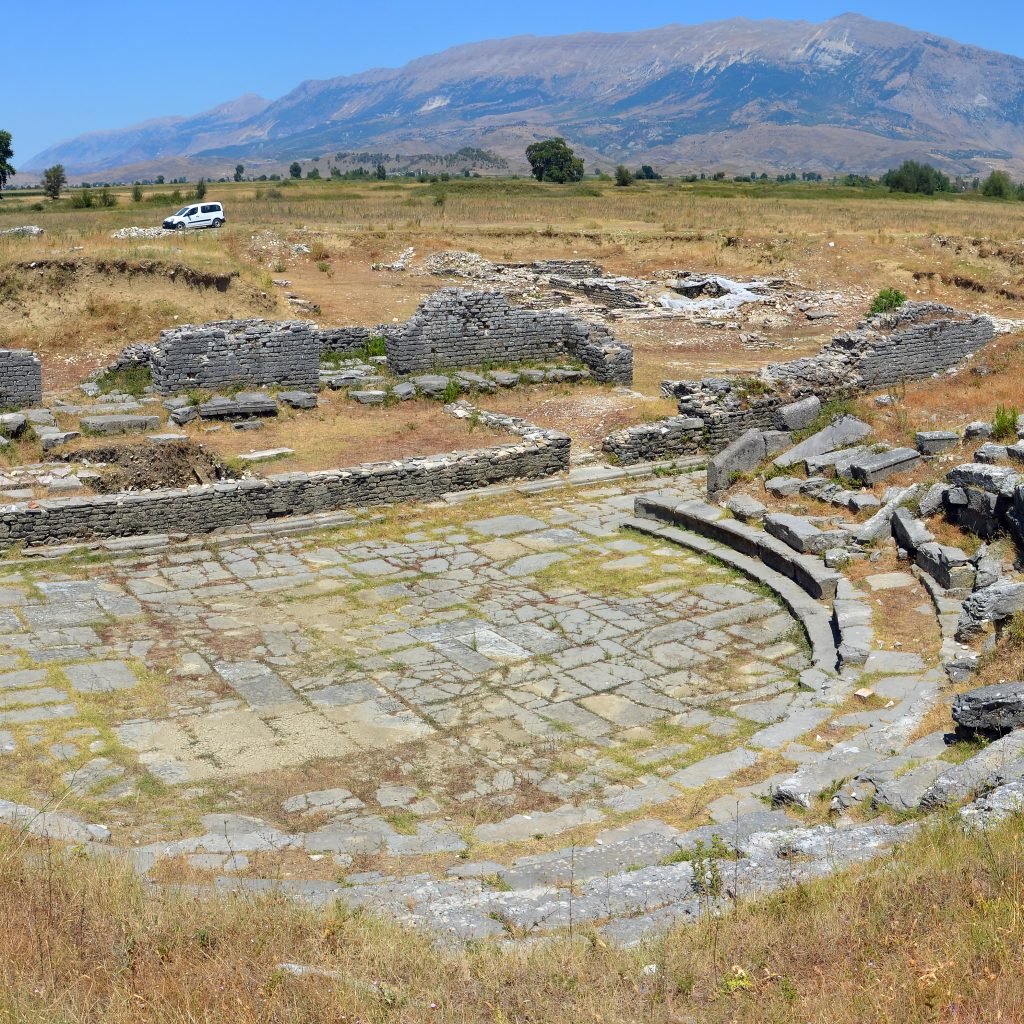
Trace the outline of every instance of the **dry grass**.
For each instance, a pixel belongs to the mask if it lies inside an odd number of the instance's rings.
[[[984,838],[968,838],[952,827],[932,828],[889,859],[735,909],[723,918],[680,930],[645,948],[620,952],[586,927],[564,940],[506,951],[487,941],[465,951],[441,949],[395,925],[339,908],[315,913],[273,896],[214,897],[188,889],[146,890],[115,862],[22,845],[10,836],[0,850],[0,1016],[13,1022],[302,1022],[340,1021],[547,1022],[800,1022],[820,1024],[1016,1021],[1024,1016],[1021,839],[1018,823],[1011,821]],[[280,971],[281,963],[301,963],[323,972],[299,979]]]
[[[446,415],[437,402],[414,400],[387,407],[362,405],[340,392],[323,391],[316,410],[293,411],[282,408],[279,416],[266,419],[258,431],[235,431],[227,424],[211,434],[208,425],[192,422],[183,431],[221,457],[230,459],[255,450],[288,447],[295,454],[252,467],[262,474],[342,467],[367,462],[514,443],[515,437],[489,429],[480,424]]]

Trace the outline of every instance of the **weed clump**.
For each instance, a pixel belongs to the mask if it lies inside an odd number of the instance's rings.
[[[1016,437],[1017,428],[1018,410],[1014,407],[1008,407],[1000,404],[996,408],[992,423],[992,439],[997,440],[1006,440]]]
[[[899,308],[907,301],[907,296],[896,288],[885,288],[880,291],[873,301],[869,311],[873,315],[889,312]]]

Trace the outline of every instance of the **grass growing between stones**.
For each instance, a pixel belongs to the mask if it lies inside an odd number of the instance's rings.
[[[644,592],[651,584],[675,586],[689,590],[710,583],[730,583],[742,580],[739,574],[709,560],[701,561],[658,555],[655,550],[665,548],[664,543],[630,532],[629,539],[642,545],[644,549],[621,554],[588,546],[575,551],[569,559],[553,563],[532,575],[538,589],[548,592],[564,589],[582,591],[608,597],[632,597]],[[630,564],[635,556],[647,558],[646,563],[637,565]]]
[[[587,927],[572,936],[512,950],[484,941],[464,950],[438,947],[412,931],[339,906],[317,913],[275,896],[218,896],[189,888],[147,889],[115,861],[72,855],[28,843],[9,833],[0,848],[0,1007],[9,1021],[109,1022],[258,1021],[439,1021],[466,1024],[520,1021],[652,1022],[861,1024],[865,1022],[1014,1021],[1024,1016],[1024,885],[1020,823],[1011,820],[984,837],[966,836],[950,824],[931,827],[887,859],[752,903],[634,950],[617,950]],[[311,969],[303,978],[280,967],[290,962]]]

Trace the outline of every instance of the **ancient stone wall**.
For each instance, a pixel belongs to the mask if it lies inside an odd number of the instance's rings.
[[[42,375],[40,358],[34,353],[27,350],[12,350],[0,349],[0,409],[7,407],[18,407],[38,404],[42,397]]]
[[[221,529],[275,518],[397,502],[433,500],[449,492],[469,489],[507,480],[543,478],[568,469],[570,440],[565,434],[520,426],[521,440],[509,445],[363,465],[314,473],[279,474],[265,479],[249,479],[176,489],[22,503],[0,507],[0,548],[15,544],[37,545],[78,540],[162,533],[204,534]]]
[[[657,461],[662,459],[697,454],[704,445],[704,423],[697,418],[678,416],[651,423],[644,423],[617,431],[605,438],[603,445],[605,451],[621,464],[626,465],[644,461]]]
[[[154,388],[161,394],[172,394],[192,388],[217,389],[234,385],[274,385],[314,388],[319,384],[320,342],[315,324],[299,321],[270,322],[256,319],[213,322],[197,326],[189,325],[162,331],[159,342],[153,347],[151,362]]]
[[[988,317],[959,314],[952,308],[932,303],[908,303],[898,311],[868,318],[854,330],[837,335],[821,352],[812,357],[766,366],[754,377],[743,379],[711,378],[699,381],[664,381],[663,393],[677,399],[681,418],[699,420],[703,427],[703,444],[709,453],[718,452],[750,429],[769,431],[790,429],[780,410],[805,396],[814,395],[825,401],[832,396],[891,386],[903,381],[921,379],[955,365],[993,339],[994,328]],[[658,458],[690,453],[691,436],[681,437],[681,450],[672,449],[677,431],[659,432],[661,424],[653,423],[642,427],[649,449],[661,442]],[[617,434],[605,441],[605,450],[614,451],[622,444]],[[663,422],[671,425],[678,417]]]
[[[533,310],[513,306],[499,291],[477,292],[461,289],[443,289],[428,297],[402,329],[388,337],[387,352],[389,367],[400,375],[445,367],[469,367],[491,362],[512,363],[572,357],[584,363],[597,381],[629,385],[632,381],[632,349],[616,340],[605,328],[584,322],[563,311]]]

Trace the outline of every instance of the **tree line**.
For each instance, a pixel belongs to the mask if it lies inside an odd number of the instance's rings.
[[[909,160],[876,179],[863,175],[846,175],[831,182],[854,187],[886,187],[889,191],[908,194],[975,193],[991,198],[1024,200],[1024,183],[1015,183],[1006,170],[993,170],[983,179],[953,179],[930,164]],[[561,136],[532,142],[525,150],[532,176],[538,181],[562,184],[583,181],[584,162]],[[610,177],[595,169],[598,178],[613,180],[616,186],[627,187],[639,180],[659,180],[663,177],[651,165],[643,164],[635,171],[620,163]],[[14,155],[11,132],[0,129],[0,200],[10,178],[17,173],[11,161]],[[338,167],[327,164],[331,179],[386,180],[389,175],[384,163],[379,161],[371,171],[361,167],[343,172]],[[42,187],[45,194],[55,201],[67,185],[66,169],[59,163],[43,171]],[[777,183],[801,180],[809,182],[823,182],[823,176],[816,172],[791,173],[774,176]],[[718,170],[709,176],[705,173],[681,176],[683,181],[726,181],[726,173]],[[734,182],[766,182],[771,180],[767,172],[754,172],[732,176]],[[406,172],[405,176],[422,181],[449,180],[447,172],[439,176]],[[288,178],[295,180],[303,178],[303,165],[296,159],[289,165]],[[97,200],[97,205],[115,205],[105,182]],[[200,177],[191,198],[200,201],[206,194],[206,181]],[[84,183],[79,191],[87,193],[75,205],[93,206],[89,183]],[[236,182],[246,181],[244,164],[235,165],[232,178]],[[320,169],[313,167],[304,173],[307,180],[321,179]],[[141,183],[136,181],[132,195],[136,203],[142,200]],[[280,175],[274,174],[249,180],[280,180]],[[164,185],[164,175],[158,175],[154,183]],[[471,177],[467,169],[463,176]]]

